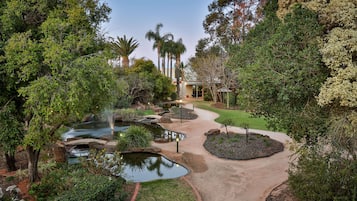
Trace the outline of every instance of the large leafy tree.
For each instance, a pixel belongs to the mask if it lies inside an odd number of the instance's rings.
[[[145,36],[149,41],[154,40],[153,49],[157,49],[157,54],[158,58],[157,62],[158,66],[158,70],[160,70],[160,60],[162,53],[162,51],[161,50],[165,41],[171,40],[173,39],[173,35],[171,33],[167,33],[163,35],[161,35],[160,30],[163,26],[163,25],[164,24],[160,23],[156,25],[155,31],[149,30],[146,34]]]
[[[122,66],[125,67],[129,67],[129,56],[139,45],[139,43],[134,39],[132,37],[128,39],[125,34],[123,37],[117,37],[117,41],[112,42],[112,47],[115,53],[117,53],[122,59]]]
[[[231,43],[235,44],[243,41],[246,35],[251,28],[262,18],[262,14],[261,10],[266,1],[246,0],[214,0],[208,7],[209,14],[206,17],[203,23],[204,28],[206,33],[210,34],[212,40],[215,40],[227,48]]]
[[[356,1],[349,0],[317,1],[313,0],[305,4],[305,5],[318,13],[320,24],[324,24],[325,32],[320,49],[323,63],[329,71],[329,75],[323,84],[317,97],[318,104],[329,112],[327,136],[324,140],[320,147],[308,151],[303,154],[300,161],[291,172],[289,178],[294,189],[295,194],[302,200],[356,200],[357,178],[357,174],[356,170],[357,158],[356,150],[357,144],[357,134],[356,89],[357,67],[356,63],[357,37],[356,26],[357,14],[357,5]],[[319,173],[314,176],[307,172]]]
[[[137,59],[134,63],[131,68],[127,69],[124,73],[122,77],[128,84],[128,95],[130,98],[130,103],[134,104],[138,102],[144,103],[151,102],[158,102],[167,100],[167,98],[171,96],[174,91],[174,87],[170,79],[164,75],[163,75],[156,69],[154,64],[150,61],[142,59]]]
[[[322,29],[317,20],[317,15],[308,10],[298,6],[293,12],[284,18],[284,23],[279,22],[274,13],[270,14],[251,32],[246,41],[242,46],[237,48],[229,63],[238,67],[239,77],[239,82],[242,87],[242,95],[253,111],[268,118],[271,126],[278,127],[284,129],[297,140],[306,140],[310,143],[313,143],[319,135],[323,135],[326,130],[325,120],[326,112],[318,107],[315,97],[318,95],[321,84],[327,77],[327,71],[323,67],[317,44],[318,44],[317,36],[322,35]],[[268,2],[265,12],[275,12],[276,6],[276,2]],[[270,26],[273,24],[278,25],[277,27]]]
[[[103,54],[98,53],[105,47],[101,36],[97,34],[100,23],[108,19],[109,8],[104,4],[100,4],[98,0],[92,0],[70,1],[72,0],[50,2],[46,1],[29,1],[9,0],[4,7],[1,23],[6,43],[4,50],[5,62],[2,66],[6,76],[15,79],[6,83],[16,89],[23,101],[22,105],[26,116],[24,120],[26,132],[23,143],[27,150],[29,162],[29,178],[31,182],[39,179],[37,164],[42,147],[53,140],[55,131],[64,123],[77,120],[89,112],[95,113],[112,102],[116,86],[112,70]]]
[[[355,40],[356,4],[352,1],[312,1],[303,4],[317,12],[315,13],[300,4],[290,6],[291,12],[284,17],[283,21],[277,20],[275,13],[277,1],[270,1],[264,12],[273,11],[265,14],[266,18],[249,33],[242,46],[231,48],[233,56],[229,64],[239,68],[239,79],[244,97],[256,112],[269,118],[271,123],[287,130],[292,137],[302,143],[298,162],[290,167],[289,182],[295,194],[302,200],[351,200],[356,199],[356,148],[355,99],[355,84],[356,80],[355,65]]]

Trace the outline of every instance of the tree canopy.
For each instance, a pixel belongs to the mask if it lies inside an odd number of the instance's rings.
[[[14,90],[16,94],[10,93],[1,94],[3,100],[10,100],[11,96],[4,97],[4,95],[15,95],[21,98],[16,103],[19,107],[24,109],[26,117],[22,119],[26,131],[23,143],[26,147],[29,160],[29,175],[31,183],[38,179],[37,164],[41,148],[52,141],[54,132],[64,123],[82,118],[84,114],[97,112],[106,107],[114,101],[113,97],[117,87],[112,69],[108,64],[107,59],[102,52],[105,43],[98,31],[100,23],[107,20],[110,8],[96,0],[64,1],[31,1],[9,0],[4,3],[0,18],[1,34],[4,44],[1,49],[2,56],[1,75],[6,77],[5,85],[7,90]]]

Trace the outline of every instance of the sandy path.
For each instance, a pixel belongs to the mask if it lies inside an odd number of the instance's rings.
[[[213,120],[219,116],[215,113],[197,108],[194,108],[195,112],[199,117],[194,120],[184,120],[182,121],[173,119],[173,123],[167,124],[160,124],[165,128],[185,133],[187,137],[179,143],[179,153],[187,152],[203,156],[203,157],[209,169],[203,172],[192,172],[187,177],[200,193],[204,201],[261,201],[265,199],[273,188],[280,184],[288,178],[287,170],[289,163],[289,156],[291,153],[286,146],[284,151],[270,157],[245,161],[238,161],[221,159],[214,156],[207,152],[203,146],[205,139],[204,133],[211,129],[217,128],[223,130],[220,125]],[[289,137],[283,133],[255,130],[250,131],[267,135],[276,140],[286,143],[292,141]],[[160,143],[153,143],[153,146],[159,147],[164,150],[172,152],[176,152],[176,142],[158,144]],[[229,131],[244,133],[243,129],[235,127],[229,127]],[[192,109],[191,103],[184,106]]]

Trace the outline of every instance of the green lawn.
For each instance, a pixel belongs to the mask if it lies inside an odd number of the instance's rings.
[[[215,121],[219,123],[225,122],[228,119],[232,120],[232,126],[236,126],[241,127],[245,124],[247,124],[249,128],[254,129],[265,130],[269,130],[266,125],[267,125],[267,122],[262,118],[251,117],[253,116],[245,111],[237,110],[220,109],[211,106],[211,102],[201,101],[197,101],[192,103],[196,106],[194,107],[196,107],[214,112],[218,114],[219,114],[219,116]]]
[[[181,180],[179,179],[172,179],[168,180],[161,180],[150,182],[141,183],[141,187],[138,194],[137,201],[195,201],[195,196],[193,192],[192,191],[191,187]]]

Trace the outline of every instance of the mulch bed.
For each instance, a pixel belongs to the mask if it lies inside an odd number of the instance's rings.
[[[235,160],[246,160],[258,158],[267,157],[284,150],[284,146],[282,143],[272,139],[267,136],[256,134],[249,134],[247,143],[246,139],[246,135],[238,134],[232,134],[228,134],[208,135],[203,145],[207,151],[216,156],[220,158],[230,159]]]

